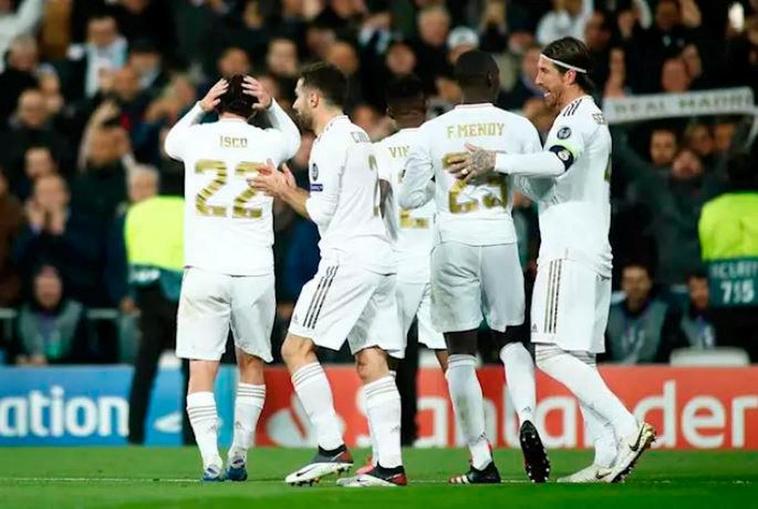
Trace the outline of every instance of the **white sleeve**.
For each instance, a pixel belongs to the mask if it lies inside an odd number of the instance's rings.
[[[164,144],[164,148],[167,154],[171,157],[178,160],[183,160],[183,156],[190,128],[201,120],[205,113],[201,108],[198,102],[171,128],[166,137]]]
[[[45,0],[24,0],[19,7],[17,12],[13,18],[13,33],[14,35],[24,34],[30,32],[35,28],[42,16],[43,6]]]
[[[585,138],[585,133],[588,129],[588,125],[583,123],[579,117],[558,117],[555,122],[546,142],[544,151],[534,154],[504,154],[500,153],[496,154],[495,171],[508,174],[539,177],[558,176],[570,169],[573,164],[583,153],[586,147]]]
[[[419,208],[432,199],[434,195],[434,186],[432,179],[434,173],[431,155],[426,137],[420,133],[414,144],[410,149],[405,165],[405,171],[398,198],[399,204],[402,208],[409,209]]]
[[[516,176],[534,176],[538,177],[557,176],[561,175],[566,169],[560,155],[550,151],[545,151],[540,153],[530,154],[504,154],[500,153],[496,154],[495,165],[495,171]],[[568,154],[568,151],[564,149],[562,155]]]
[[[301,141],[301,135],[297,126],[285,111],[280,107],[276,101],[272,99],[272,103],[266,111],[267,117],[273,128],[281,132],[283,136],[285,149],[282,155],[282,160],[289,160],[295,155],[299,148]]]
[[[349,161],[349,151],[345,151],[340,159],[336,153],[329,165],[321,161],[316,162],[317,166],[320,170],[319,175],[321,178],[319,182],[311,182],[310,194],[305,205],[309,218],[320,227],[324,228],[328,226],[336,210],[341,190],[342,180],[342,176]]]

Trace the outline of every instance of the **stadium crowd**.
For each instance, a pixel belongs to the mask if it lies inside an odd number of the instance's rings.
[[[14,308],[0,342],[7,363],[34,364],[123,361],[119,338],[135,338],[132,319],[139,310],[124,253],[124,216],[130,206],[157,195],[182,195],[183,166],[161,150],[167,130],[222,76],[251,73],[265,84],[285,109],[291,108],[298,71],[306,63],[321,59],[333,63],[350,78],[348,114],[377,141],[393,131],[385,112],[384,86],[391,78],[416,72],[430,94],[429,115],[437,115],[459,102],[461,93],[451,74],[452,64],[462,52],[476,47],[496,55],[503,87],[496,106],[523,113],[544,136],[554,120],[533,80],[542,44],[569,34],[585,41],[593,54],[596,99],[746,86],[758,93],[758,1],[658,0],[474,0],[464,2],[423,0],[0,0],[0,221],[0,308]],[[607,336],[607,361],[629,363],[668,362],[671,351],[680,347],[743,346],[755,363],[757,338],[720,324],[712,311],[698,227],[705,204],[730,190],[758,194],[756,159],[731,157],[746,144],[749,123],[742,117],[708,116],[614,126],[612,184],[614,279],[619,298],[612,304]],[[278,306],[274,342],[279,345],[301,286],[314,275],[319,260],[316,227],[279,202],[275,206],[275,250]],[[533,280],[539,236],[536,209],[526,198],[518,197],[514,210],[522,264]],[[307,162],[313,135],[304,131],[300,149],[290,165],[303,188],[307,182]],[[91,309],[117,308],[117,320],[93,320]],[[754,250],[758,236],[758,220],[746,223]],[[756,200],[747,213],[757,218]]]

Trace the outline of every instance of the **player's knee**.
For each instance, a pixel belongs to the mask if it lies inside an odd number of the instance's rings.
[[[356,370],[359,377],[364,384],[375,381],[382,377],[387,375],[389,371],[385,353],[380,350],[374,348],[363,350],[357,354],[355,358],[356,362]]]
[[[290,365],[294,363],[302,363],[307,357],[311,348],[308,342],[288,336],[283,343],[281,349],[281,354],[282,358],[287,365]]]

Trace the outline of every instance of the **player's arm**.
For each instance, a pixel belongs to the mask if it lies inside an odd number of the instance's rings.
[[[524,176],[512,176],[513,182],[517,190],[533,201],[539,201],[546,193],[552,185],[552,179],[548,178],[531,178]],[[525,120],[523,128],[519,129],[524,137],[521,149],[521,152],[525,154],[533,154],[542,152],[543,149],[539,134],[531,122]]]
[[[296,125],[290,117],[278,104],[267,89],[257,80],[247,75],[244,80],[243,87],[244,93],[251,95],[257,98],[258,102],[252,106],[255,110],[264,111],[273,128],[281,132],[284,140],[285,150],[282,156],[285,161],[293,157],[299,148],[301,140],[301,135],[299,130]]]
[[[222,78],[211,88],[203,99],[199,101],[171,128],[166,137],[164,144],[165,151],[171,157],[182,161],[184,149],[187,141],[187,136],[192,126],[197,124],[203,117],[207,113],[213,110],[220,100],[220,97],[228,90],[228,82]]]
[[[433,165],[431,155],[429,151],[428,146],[423,140],[418,140],[418,142],[411,147],[405,164],[403,181],[402,181],[398,198],[399,205],[403,208],[410,209],[418,208],[424,205],[434,197],[435,189],[432,179],[433,175]]]

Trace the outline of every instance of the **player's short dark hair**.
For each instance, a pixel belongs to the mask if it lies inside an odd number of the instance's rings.
[[[455,79],[462,88],[475,88],[486,89],[491,87],[493,83],[491,81],[492,77],[499,77],[499,69],[494,59],[489,53],[475,49],[467,51],[460,55],[454,66],[454,75]]]
[[[426,98],[423,83],[416,75],[412,74],[394,79],[388,84],[385,95],[387,105],[395,110],[402,110],[418,108],[424,108]]]
[[[221,102],[216,106],[216,110],[219,114],[226,113],[230,113],[248,118],[254,114],[253,105],[258,102],[256,97],[244,93],[242,85],[244,81],[244,76],[240,75],[235,75],[226,79],[229,85],[227,91],[219,98]]]
[[[319,62],[305,67],[300,74],[303,81],[303,86],[319,90],[325,99],[329,102],[340,107],[344,105],[347,93],[347,78],[337,67],[331,64],[323,62]]]
[[[592,60],[589,49],[582,41],[572,37],[565,37],[554,41],[549,44],[543,49],[542,53],[547,57],[587,71],[586,73],[576,72],[576,84],[582,88],[586,93],[592,93],[595,89],[595,85],[589,77],[592,67]],[[563,75],[570,69],[554,64],[556,68]]]

